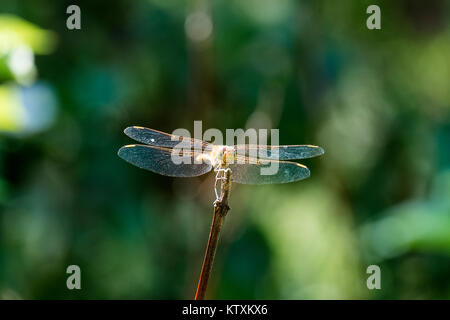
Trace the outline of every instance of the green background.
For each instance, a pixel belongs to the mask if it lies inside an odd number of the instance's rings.
[[[214,174],[188,179],[164,177],[127,164],[116,155],[118,148],[133,142],[122,133],[126,126],[139,125],[171,133],[175,128],[193,129],[193,120],[203,120],[203,128],[280,128],[280,144],[315,144],[325,148],[325,156],[303,161],[311,170],[311,178],[291,184],[258,186],[233,185],[229,212],[222,233],[208,293],[209,298],[230,299],[450,299],[450,51],[450,1],[386,1],[200,0],[96,1],[0,1],[0,299],[190,299],[194,296],[212,216]],[[72,3],[81,6],[81,30],[66,29],[66,7]],[[381,30],[366,29],[366,7],[372,3],[381,6]],[[81,266],[81,290],[66,289],[66,267],[73,264]],[[381,290],[367,290],[367,266],[375,264],[381,267]]]

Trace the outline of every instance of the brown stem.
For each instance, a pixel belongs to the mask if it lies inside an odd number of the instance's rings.
[[[212,223],[207,246],[204,258],[195,298],[195,300],[202,300],[204,299],[209,277],[210,275],[221,228],[223,224],[225,216],[229,210],[228,201],[230,196],[231,182],[231,170],[226,170],[224,173],[224,178],[221,184],[221,192],[219,200],[215,203]]]

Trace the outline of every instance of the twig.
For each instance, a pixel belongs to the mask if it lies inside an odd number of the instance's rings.
[[[229,210],[228,201],[230,196],[231,186],[231,170],[224,170],[224,175],[221,184],[221,191],[220,198],[214,204],[214,208],[213,219],[209,235],[209,237],[198,284],[195,300],[202,300],[204,299],[209,277],[210,275],[217,245],[221,228],[223,224],[225,216]]]

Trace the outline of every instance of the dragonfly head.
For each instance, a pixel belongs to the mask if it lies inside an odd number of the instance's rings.
[[[221,153],[221,157],[220,157],[222,164],[229,164],[234,162],[235,160],[235,151],[234,147],[230,146],[223,146]]]

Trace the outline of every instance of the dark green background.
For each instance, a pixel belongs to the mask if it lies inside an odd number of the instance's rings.
[[[280,144],[316,144],[325,148],[325,156],[302,162],[312,170],[309,180],[285,185],[250,186],[233,185],[229,214],[225,222],[208,294],[209,298],[240,299],[406,299],[450,298],[450,48],[450,1],[337,1],[249,0],[183,1],[179,0],[101,1],[0,0],[0,184],[0,297],[34,299],[111,299],[186,299],[194,296],[211,220],[214,174],[190,179],[174,179],[143,171],[124,162],[115,154],[122,145],[132,143],[122,132],[128,125],[139,125],[170,132],[177,128],[193,129],[193,120],[203,120],[203,128],[280,128]],[[205,12],[213,22],[213,32],[206,41],[196,41],[185,34],[186,17],[198,11]],[[11,64],[11,57],[18,49],[34,53],[35,76],[17,74]],[[73,263],[82,267],[82,290],[66,289],[66,268]],[[371,3],[381,6],[382,30],[368,30],[366,9]],[[381,290],[366,289],[366,268],[373,263],[381,267]],[[69,31],[66,26],[68,4],[81,6],[82,29]]]

